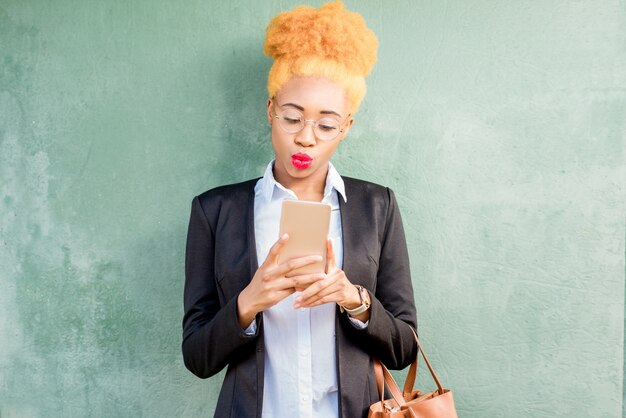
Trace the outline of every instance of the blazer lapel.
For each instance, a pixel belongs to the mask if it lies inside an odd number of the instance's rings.
[[[340,212],[342,232],[343,254],[343,270],[348,278],[352,277],[354,258],[356,241],[358,238],[355,233],[354,223],[355,215],[353,212],[353,206],[343,200],[340,194],[338,197]],[[346,194],[348,197],[348,190],[346,190]]]
[[[339,410],[341,418],[350,418],[360,415],[364,401],[363,397],[365,392],[364,388],[368,385],[367,374],[362,372],[363,368],[370,367],[369,363],[363,364],[358,360],[362,358],[360,349],[350,342],[337,317],[336,322],[336,342],[337,364],[339,384]],[[362,262],[363,255],[359,255],[359,239],[362,226],[360,221],[362,217],[359,213],[361,209],[355,196],[351,192],[351,183],[344,178],[344,182],[346,189],[347,203],[339,194],[338,199],[339,203],[342,229],[343,253],[343,270],[350,281],[357,284],[361,283],[359,276],[359,270],[358,263]],[[337,307],[337,315],[343,315]]]
[[[372,290],[373,280],[375,280],[377,266],[373,263],[372,254],[376,253],[370,241],[374,230],[370,216],[365,216],[368,208],[364,203],[360,191],[352,187],[353,183],[348,179],[344,178],[347,199],[347,203],[339,196],[339,202],[342,230],[343,252],[343,270],[350,281],[354,284],[358,284]]]
[[[249,275],[250,281],[254,274],[258,269],[259,265],[257,257],[255,234],[254,217],[254,209],[255,195],[254,188],[257,182],[252,182],[249,190],[248,203],[248,239],[249,245],[248,245],[250,273]]]

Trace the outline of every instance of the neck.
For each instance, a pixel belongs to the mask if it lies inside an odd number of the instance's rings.
[[[304,178],[295,178],[286,173],[281,172],[275,165],[273,172],[275,180],[285,187],[291,190],[295,193],[299,200],[312,201],[320,202],[323,198],[328,170],[328,165],[325,170],[318,170],[311,175]]]

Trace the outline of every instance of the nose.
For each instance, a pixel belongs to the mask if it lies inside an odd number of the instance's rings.
[[[295,136],[294,141],[301,146],[306,147],[314,145],[316,141],[315,135],[313,129],[314,122],[312,123],[309,121],[305,121],[305,125],[303,129]]]

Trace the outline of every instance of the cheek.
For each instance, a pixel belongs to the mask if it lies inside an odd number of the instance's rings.
[[[271,134],[271,142],[275,152],[277,153],[285,150],[288,146],[289,138],[285,134],[274,128],[273,127]]]
[[[274,146],[279,143],[280,136],[278,131],[276,130],[276,126],[272,126],[271,129],[270,134],[270,138],[271,142]]]
[[[337,148],[339,144],[339,142],[336,143],[330,144],[329,143],[328,149],[327,147],[324,151],[324,154],[329,158],[333,155]]]

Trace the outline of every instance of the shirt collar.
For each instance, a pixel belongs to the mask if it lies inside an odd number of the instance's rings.
[[[290,194],[294,193],[276,181],[273,175],[273,168],[275,160],[272,160],[268,165],[261,180],[260,189],[261,195],[265,201],[269,202],[271,200],[275,190],[278,189]],[[329,196],[334,189],[342,196],[344,202],[347,202],[347,197],[345,191],[345,186],[343,180],[336,169],[330,161],[324,191],[324,197]]]

